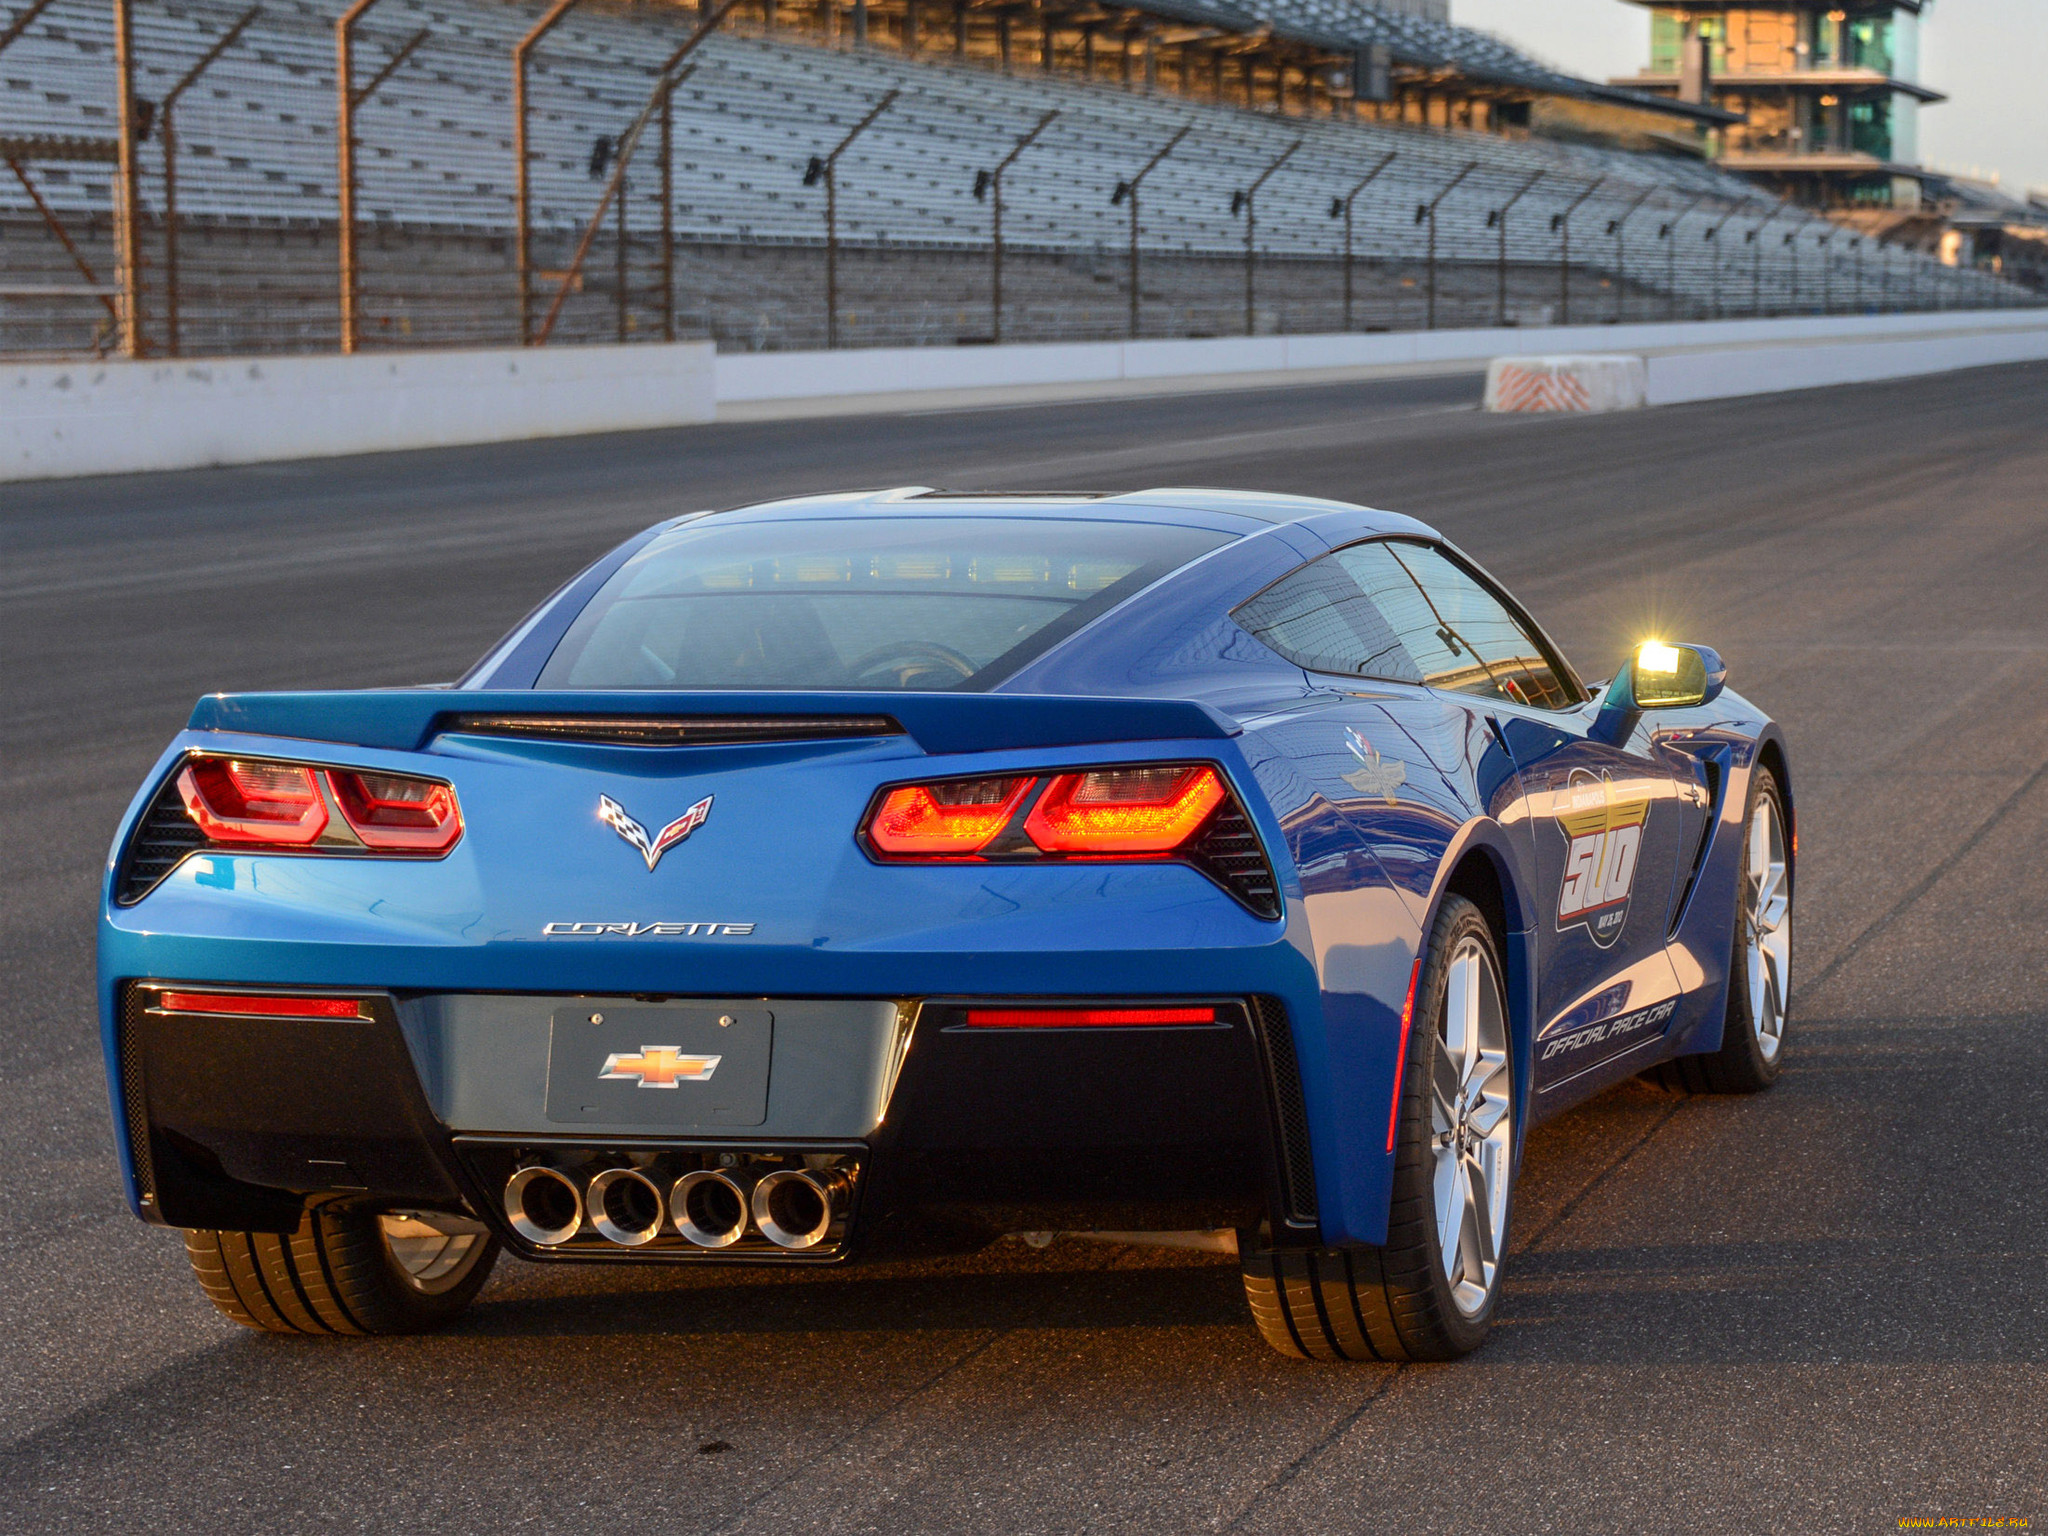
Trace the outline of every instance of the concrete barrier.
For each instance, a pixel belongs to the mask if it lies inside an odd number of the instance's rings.
[[[1643,358],[1623,353],[1542,357],[1500,357],[1490,362],[1483,404],[1486,410],[1498,412],[1559,412],[1592,413],[1642,408],[1646,403],[1646,370]]]
[[[2048,360],[2048,326],[2027,330],[1799,346],[1771,346],[1660,355],[1647,359],[1647,402],[1654,406],[1912,377],[2015,362]]]
[[[1470,364],[1477,370],[1499,355],[1558,355],[1898,338],[1961,330],[2026,331],[2048,328],[2048,310],[2022,310],[1556,327],[969,347],[904,348],[838,352],[723,354],[716,360],[720,405],[832,400],[883,395],[1168,379],[1182,377]]]
[[[625,347],[601,346],[163,362],[102,362],[20,365],[0,369],[0,480],[185,468],[491,442],[710,422],[716,410],[713,346],[702,342]]]

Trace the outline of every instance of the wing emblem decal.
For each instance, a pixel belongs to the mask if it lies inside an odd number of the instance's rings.
[[[1359,731],[1351,727],[1346,727],[1347,746],[1362,765],[1359,770],[1343,776],[1344,781],[1364,795],[1381,798],[1390,806],[1398,805],[1396,790],[1407,781],[1405,763],[1398,759],[1385,759]]]
[[[713,797],[707,796],[689,807],[684,813],[653,836],[617,802],[607,795],[600,795],[598,817],[642,855],[650,872],[654,871],[664,853],[686,839],[708,819]]]

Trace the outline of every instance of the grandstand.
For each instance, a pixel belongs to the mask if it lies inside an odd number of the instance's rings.
[[[851,29],[837,0],[799,10],[755,2],[700,49],[672,98],[672,209],[666,242],[652,134],[626,174],[623,235],[608,217],[564,305],[556,340],[638,340],[711,335],[726,349],[802,348],[823,344],[824,189],[804,173],[891,89],[901,93],[837,162],[840,339],[847,344],[962,343],[989,339],[990,208],[975,185],[1048,110],[1059,114],[1004,176],[1005,340],[1122,336],[1131,318],[1129,212],[1111,193],[1183,127],[1189,132],[1142,184],[1138,324],[1150,336],[1608,319],[1997,304],[2023,297],[1988,274],[1957,272],[1775,203],[1706,162],[1513,132],[1391,120],[1323,75],[1244,72],[1240,102],[1185,57],[1164,69],[1158,14],[1194,15],[1180,0],[1148,0],[1138,67],[1127,29],[1113,47],[1044,25],[1039,54],[1023,61],[985,12],[929,2],[929,24],[859,6]],[[355,112],[365,345],[505,344],[519,340],[510,56],[542,9],[498,0],[382,0],[356,30],[357,85],[425,33]],[[325,349],[337,345],[335,3],[267,0],[177,104],[175,120],[179,347],[185,354]],[[106,348],[112,249],[113,27],[104,0],[54,0],[0,54],[0,154],[18,168],[0,184],[0,348],[16,354]],[[537,47],[530,66],[531,227],[544,304],[597,206],[610,155],[696,13],[667,5],[586,0]],[[1269,42],[1283,21],[1339,50],[1371,37],[1441,78],[1454,41],[1467,89],[1568,79],[1441,21],[1349,0],[1254,0],[1246,11],[1200,6],[1204,44],[1219,60],[1228,37]],[[132,22],[141,117],[245,14],[233,0],[138,0]],[[163,133],[158,123],[139,148],[142,328],[151,351],[169,352]],[[1247,303],[1242,191],[1296,140],[1299,144],[1256,197],[1256,295]],[[1351,228],[1353,301],[1344,306],[1346,223]],[[1343,199],[1377,166],[1344,220]]]

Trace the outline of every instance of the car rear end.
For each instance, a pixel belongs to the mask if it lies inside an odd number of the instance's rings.
[[[132,1201],[145,1218],[187,1228],[288,1232],[311,1199],[477,1215],[523,1255],[617,1261],[832,1262],[866,1252],[965,1248],[1012,1230],[1240,1228],[1313,1222],[1313,1176],[1290,1020],[1318,1007],[1313,963],[1284,920],[1282,842],[1223,715],[1181,700],[1019,697],[989,690],[1041,630],[1049,645],[1204,549],[1084,536],[1027,567],[1015,548],[925,526],[863,545],[840,528],[810,542],[856,546],[843,563],[783,527],[679,557],[655,541],[564,622],[527,686],[210,698],[156,766],[116,839],[100,935],[104,1034]],[[805,602],[702,602],[743,590],[786,599],[823,590],[807,640],[774,652],[807,619]],[[975,604],[980,579],[1040,617],[993,623]],[[875,599],[906,589],[929,601],[892,629]]]

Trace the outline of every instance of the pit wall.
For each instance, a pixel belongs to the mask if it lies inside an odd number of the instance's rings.
[[[1496,353],[1639,352],[1650,354],[1649,404],[1806,388],[2048,357],[2048,310],[1886,316],[1021,346],[716,355],[707,342],[178,361],[40,363],[0,367],[0,481],[177,469],[703,424],[725,413],[750,417],[889,410],[936,392],[952,405],[1048,386],[1108,395],[1179,379],[1193,389],[1240,377],[1248,386],[1379,371],[1480,371]]]

